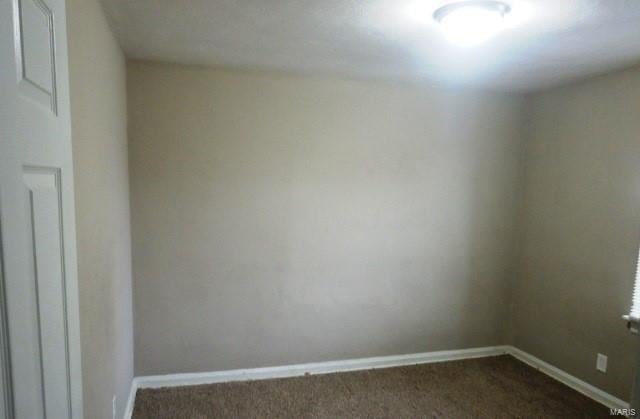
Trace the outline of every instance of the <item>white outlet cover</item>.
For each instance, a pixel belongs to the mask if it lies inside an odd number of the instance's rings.
[[[608,356],[602,354],[598,354],[597,357],[596,369],[601,372],[606,373],[607,369]]]
[[[116,396],[113,396],[112,403],[112,415],[113,419],[116,419]]]

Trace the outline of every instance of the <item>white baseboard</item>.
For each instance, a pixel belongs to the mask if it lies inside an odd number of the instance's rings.
[[[441,362],[486,357],[509,354],[581,393],[611,408],[628,408],[629,404],[533,356],[512,346],[507,345],[456,350],[431,352],[413,354],[365,358],[260,368],[231,370],[211,372],[161,375],[136,377],[132,383],[130,396],[124,418],[131,419],[137,389],[186,386],[227,382],[292,377],[301,376],[309,374],[321,374],[383,368]]]
[[[137,378],[134,378],[131,383],[131,386],[127,403],[126,408],[124,414],[124,419],[131,419],[133,414],[133,410],[134,406],[136,393],[138,388],[137,385]]]
[[[171,386],[179,386],[209,384],[226,382],[302,376],[308,374],[321,374],[402,366],[464,359],[480,357],[494,356],[507,353],[504,346],[445,351],[354,359],[282,366],[220,371],[216,372],[179,374],[139,377],[137,381],[138,388],[155,388]]]
[[[610,408],[619,409],[624,409],[629,408],[629,403],[614,396],[542,360],[513,346],[507,346],[507,352],[516,358],[533,367],[571,388],[604,405]]]

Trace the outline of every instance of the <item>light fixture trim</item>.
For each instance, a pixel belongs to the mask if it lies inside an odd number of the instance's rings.
[[[433,18],[440,24],[445,17],[456,11],[469,7],[477,8],[496,13],[503,17],[511,11],[511,7],[506,3],[500,1],[486,0],[469,0],[465,1],[460,1],[444,5],[436,10],[433,15]]]

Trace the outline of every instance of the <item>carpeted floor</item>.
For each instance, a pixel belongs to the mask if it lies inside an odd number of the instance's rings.
[[[186,418],[190,419],[223,418],[460,418],[480,417],[487,418],[510,417],[552,418],[609,417],[609,409],[510,356],[506,356],[393,368],[280,379],[205,385],[187,387],[138,390],[133,417],[139,419]]]

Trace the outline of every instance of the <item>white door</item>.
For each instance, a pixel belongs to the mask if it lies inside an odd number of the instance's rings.
[[[65,0],[0,0],[0,283],[0,343],[0,417],[26,419],[62,419],[82,417],[81,375],[79,338],[77,280],[72,160],[71,155]]]

